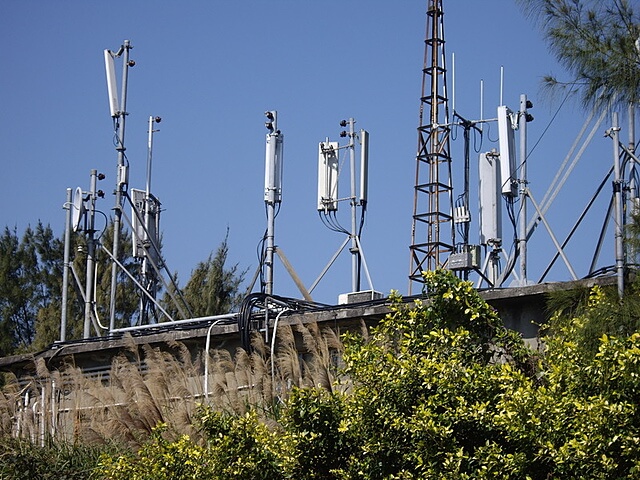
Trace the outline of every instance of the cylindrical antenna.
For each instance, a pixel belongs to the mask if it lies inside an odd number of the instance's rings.
[[[501,66],[500,69],[500,100],[499,104],[500,106],[504,105],[503,101],[503,97],[504,77],[504,66]]]
[[[455,93],[456,92],[455,85],[456,87],[455,78],[455,54],[456,53],[452,52],[452,110],[455,115],[456,110]]]
[[[264,113],[268,121],[264,123],[268,131],[266,136],[265,159],[265,194],[264,198],[267,212],[267,229],[265,241],[266,247],[264,264],[265,268],[265,293],[271,295],[273,292],[273,275],[275,244],[275,215],[276,207],[281,201],[282,161],[283,136],[277,128],[277,111],[268,111]]]
[[[360,205],[365,206],[368,198],[368,161],[369,139],[369,133],[365,130],[361,129],[360,132],[360,196],[359,201]]]
[[[480,119],[479,126],[481,133],[483,129],[484,111],[484,82],[482,78],[480,81]]]
[[[268,111],[264,113],[268,120],[265,125],[269,132],[266,136],[265,171],[265,184],[264,201],[270,203],[281,203],[282,166],[283,146],[283,135],[277,128],[277,111]]]
[[[149,198],[150,192],[151,177],[152,161],[153,139],[153,135],[154,131],[153,126],[154,121],[160,121],[160,117],[149,116],[148,137],[148,142],[147,161],[146,182],[146,186],[145,191],[147,199]]]

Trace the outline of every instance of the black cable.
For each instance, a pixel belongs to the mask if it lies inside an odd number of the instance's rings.
[[[451,132],[450,138],[452,142],[455,142],[457,138],[457,130],[454,128],[450,128],[450,132]],[[455,119],[456,117],[461,118],[454,110],[453,113],[453,118]],[[459,124],[455,123],[454,122],[453,126],[460,126]]]
[[[107,228],[109,223],[109,219],[107,215],[103,212],[99,210],[94,210],[94,212],[99,213],[103,216],[105,220],[105,224],[104,228],[101,229],[97,239],[95,240],[99,242],[100,242],[100,240],[106,231]]]
[[[333,226],[329,225],[327,222],[326,217],[326,213],[320,211],[318,212],[319,216],[319,217],[324,226],[331,230],[334,230]]]
[[[264,293],[265,284],[264,275],[264,264],[266,256],[266,247],[265,247],[267,236],[267,231],[266,229],[263,236],[257,245],[256,252],[257,257],[258,261],[258,267],[260,287],[260,292]]]
[[[328,215],[330,222],[334,227],[334,231],[343,233],[348,235],[350,232],[343,227],[342,226],[339,221],[337,217],[337,213],[336,211],[332,211],[328,213]]]
[[[477,155],[482,150],[483,140],[483,133],[482,129],[479,129],[479,131],[474,130],[474,151]],[[480,141],[478,145],[477,139],[479,135],[480,139]]]
[[[516,217],[514,209],[515,202],[513,197],[505,197],[506,207],[507,213],[511,224],[513,228],[513,243],[516,244],[517,242],[517,230]]]
[[[262,237],[259,241],[256,248],[256,254],[258,262],[258,267],[260,287],[260,292],[264,293],[266,283],[264,275],[264,268],[266,256],[266,246],[267,234],[268,230],[266,228]],[[274,213],[274,220],[278,216],[281,207],[281,203],[277,201],[276,207]],[[269,218],[268,217],[268,205],[265,201],[265,217]]]
[[[293,312],[297,312],[303,310],[313,310],[327,306],[325,305],[307,301],[274,295],[269,295],[261,292],[247,295],[243,300],[237,320],[240,337],[241,345],[247,352],[251,352],[251,338],[253,315],[254,309],[264,310],[275,306],[288,309]],[[260,312],[260,318],[264,318],[263,312]]]
[[[607,273],[611,273],[616,272],[617,268],[614,264],[609,266],[602,267],[590,273],[584,277],[582,277],[586,279],[588,278],[592,278],[603,275]]]
[[[360,223],[358,229],[358,236],[360,239],[362,232],[365,222],[365,217],[367,202],[366,200],[362,200],[361,205],[361,210]]]
[[[486,124],[487,128],[487,137],[488,139],[491,143],[495,143],[499,142],[499,137],[495,139],[495,140],[490,137],[491,125],[492,124],[488,123]]]
[[[319,215],[322,222],[327,228],[333,231],[340,233],[349,234],[349,232],[342,227],[337,220],[336,215],[335,217],[335,212],[330,211],[330,212],[319,211]]]

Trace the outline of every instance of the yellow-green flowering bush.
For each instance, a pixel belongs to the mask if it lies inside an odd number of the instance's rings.
[[[617,336],[604,333],[594,340],[598,349],[585,348],[585,326],[591,324],[594,316],[615,323],[619,305],[595,288],[586,307],[570,317],[559,315],[551,319],[550,333],[543,338],[544,352],[531,352],[516,333],[505,328],[496,312],[480,298],[472,286],[443,271],[425,273],[425,297],[407,306],[396,294],[390,313],[368,336],[345,335],[343,381],[351,385],[345,394],[316,389],[294,390],[277,418],[265,423],[253,410],[243,415],[224,414],[204,407],[200,412],[201,427],[207,439],[205,445],[195,445],[185,436],[172,443],[162,439],[161,431],[136,455],[103,459],[96,478],[185,479],[365,479],[597,479],[640,478],[640,332]]]

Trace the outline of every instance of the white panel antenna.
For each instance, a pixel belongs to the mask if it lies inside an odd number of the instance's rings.
[[[511,120],[512,112],[505,106],[499,106],[497,110],[498,122],[499,142],[501,177],[501,190],[503,195],[515,197],[517,193],[516,174],[516,157],[514,129]]]
[[[264,198],[265,202],[278,203],[282,202],[282,185],[283,163],[283,135],[278,131],[266,134],[265,167],[265,185]]]
[[[365,298],[373,299],[376,294],[371,280],[360,240],[365,217],[368,192],[368,162],[369,136],[368,132],[361,129],[357,134],[354,127],[356,122],[353,118],[340,121],[339,125],[345,129],[340,132],[340,137],[349,140],[346,145],[340,146],[338,142],[330,142],[328,137],[319,144],[318,169],[318,203],[317,208],[320,213],[320,218],[329,229],[347,235],[343,242],[317,279],[313,283],[309,290],[311,293],[342,251],[348,244],[351,257],[351,293],[365,293]],[[346,150],[346,157],[341,161],[349,165],[348,171],[343,173],[349,173],[349,195],[339,199],[338,177],[341,172],[338,156],[341,149]],[[339,201],[349,201],[350,211],[350,230],[340,225],[337,215]],[[369,292],[361,292],[361,269],[363,269],[370,288]],[[359,148],[359,168],[356,152]]]
[[[79,187],[77,187],[74,193],[73,197],[72,206],[72,228],[75,233],[80,229],[80,224],[84,216],[86,209],[84,203],[84,195],[82,189]]]
[[[114,57],[110,50],[106,49],[104,51],[105,67],[109,101],[110,111],[111,117],[117,117],[119,114],[119,104],[115,71]]]
[[[366,204],[368,195],[368,162],[369,140],[369,133],[364,130],[360,130],[360,195],[359,199],[361,205]]]
[[[339,146],[338,142],[330,142],[328,139],[324,142],[320,142],[319,146],[318,165],[318,202],[317,209],[320,211],[336,211],[338,208],[338,176],[339,166],[338,161],[339,157],[338,150]]]
[[[500,157],[495,150],[491,152],[481,153],[479,156],[479,210],[480,244],[486,245],[500,241],[502,234],[500,172],[500,165],[501,161]]]

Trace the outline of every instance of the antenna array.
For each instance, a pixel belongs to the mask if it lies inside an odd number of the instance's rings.
[[[126,40],[117,52],[105,50],[104,55],[110,113],[117,137],[116,148],[118,159],[115,196],[116,200],[112,251],[108,250],[96,236],[95,219],[97,197],[104,197],[104,191],[95,189],[97,180],[102,180],[106,177],[95,170],[91,170],[91,188],[85,193],[79,186],[73,195],[69,188],[65,207],[67,214],[65,237],[65,260],[63,296],[63,305],[67,303],[70,262],[71,232],[83,232],[86,237],[86,286],[82,287],[74,272],[74,278],[85,302],[84,327],[84,338],[90,338],[92,325],[96,335],[100,336],[106,331],[115,333],[116,299],[115,294],[119,269],[136,285],[140,294],[140,312],[137,327],[129,326],[124,328],[141,328],[143,324],[161,321],[159,311],[168,321],[173,321],[171,315],[157,302],[156,295],[161,281],[164,285],[168,295],[172,298],[179,313],[185,318],[189,309],[183,297],[180,303],[177,298],[182,296],[161,255],[159,218],[161,203],[150,191],[153,133],[155,124],[161,121],[161,117],[150,117],[149,121],[146,189],[128,189],[128,160],[125,155],[124,136],[125,129],[128,68],[136,64],[127,56],[132,45]],[[98,249],[108,256],[112,263],[111,290],[109,310],[110,320],[108,327],[101,324],[96,303],[96,292],[97,264],[95,258]],[[130,272],[118,258],[121,220],[126,221],[132,233],[133,255],[142,265],[137,273]],[[122,57],[122,94],[118,97],[114,58]],[[66,334],[67,308],[62,308],[60,338],[65,341]],[[162,276],[161,269],[165,270],[174,287],[170,289]],[[126,199],[130,204],[132,215],[128,217],[123,208]],[[123,319],[125,323],[132,323],[133,319]]]
[[[347,235],[344,241],[308,291],[312,292],[345,247],[350,242],[350,251],[352,255],[352,292],[360,292],[361,276],[361,269],[363,265],[372,294],[374,290],[362,249],[360,239],[366,211],[368,190],[368,164],[369,134],[366,130],[355,131],[355,120],[351,118],[340,122],[340,126],[349,128],[340,132],[340,137],[348,139],[348,143],[342,147],[338,142],[331,142],[328,137],[324,142],[320,142],[318,150],[318,196],[317,207],[320,217],[325,225],[332,230]],[[349,157],[350,183],[350,194],[344,198],[339,197],[338,179],[340,175],[339,152],[343,149],[347,150]],[[349,200],[351,225],[349,230],[341,226],[336,215],[340,200]],[[359,183],[357,179],[356,155],[356,144],[359,144]],[[360,220],[358,224],[357,212],[360,208]]]
[[[124,145],[125,135],[126,110],[128,75],[128,69],[136,64],[128,58],[131,47],[129,40],[125,40],[117,52],[104,51],[107,83],[111,116],[114,122],[114,128],[117,134],[117,142],[116,149],[118,158],[117,175],[117,180],[115,192],[113,247],[112,254],[116,261],[119,257],[119,246],[123,200],[128,184],[128,166],[125,162],[126,157],[125,153],[126,149]],[[112,272],[110,298],[110,322],[109,327],[110,331],[115,329],[116,296],[118,265],[115,261],[112,266]],[[122,57],[122,93],[119,100],[117,96],[117,88],[115,82],[115,74],[113,58]]]

